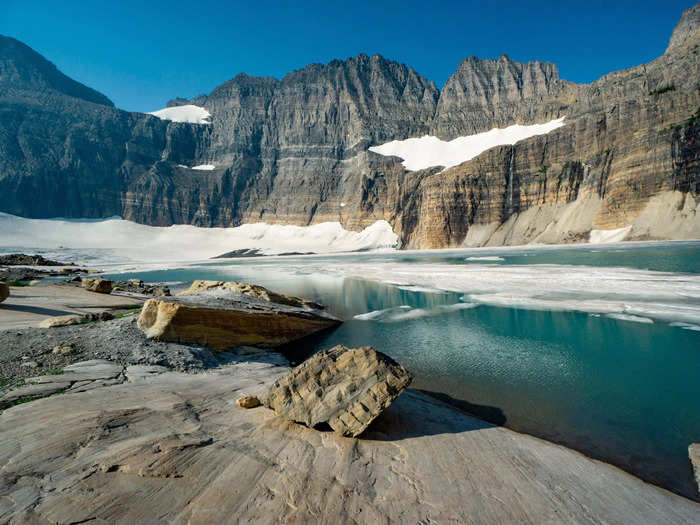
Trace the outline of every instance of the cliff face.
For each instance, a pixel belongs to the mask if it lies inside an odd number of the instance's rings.
[[[585,240],[591,230],[630,227],[629,236],[636,238],[700,237],[700,170],[698,142],[699,5],[685,11],[664,55],[649,64],[610,74],[587,86],[560,80],[555,65],[537,62],[521,64],[502,56],[496,60],[465,59],[441,91],[410,68],[375,55],[311,65],[280,80],[242,75],[193,100],[175,99],[168,106],[190,103],[205,107],[212,115],[212,125],[183,124],[114,109],[106,98],[64,77],[41,57],[13,39],[0,38],[0,210],[24,216],[96,217],[114,215],[149,224],[189,223],[204,226],[234,226],[248,222],[307,224],[339,220],[347,229],[360,229],[381,218],[389,221],[407,246],[418,248]],[[396,157],[384,157],[368,151],[368,147],[390,141],[431,134],[447,140],[507,125],[540,123],[565,116],[565,127],[509,146],[494,147],[470,161],[441,172],[441,167],[407,173]],[[186,167],[205,163],[217,166],[213,171],[192,170]]]
[[[523,102],[520,116],[513,119],[527,121],[566,115],[566,125],[548,134],[532,138],[512,146],[491,149],[474,160],[424,179],[417,190],[419,201],[414,221],[407,221],[412,230],[401,232],[411,246],[419,248],[487,244],[518,244],[530,242],[574,242],[586,239],[591,229],[614,229],[632,226],[630,239],[666,238],[660,225],[636,225],[635,220],[646,210],[654,196],[664,196],[669,206],[659,217],[660,222],[683,219],[684,227],[671,237],[700,238],[700,210],[698,204],[700,189],[700,169],[698,143],[700,120],[700,88],[697,74],[700,70],[700,33],[696,30],[700,7],[696,6],[685,12],[664,55],[651,63],[607,75],[590,85],[560,84],[546,96],[543,82],[539,83],[542,101],[536,105]],[[462,93],[453,96],[474,99],[468,83]],[[518,97],[520,92],[509,90],[510,97]],[[531,117],[541,110],[543,117]]]
[[[551,63],[531,62],[521,64],[501,55],[498,60],[483,60],[473,57],[463,60],[456,71],[447,81],[442,89],[436,114],[431,126],[431,133],[445,140],[489,130],[494,127],[505,127],[513,123],[528,124],[544,122],[567,115],[570,101],[566,96],[574,85],[560,79],[557,67]]]

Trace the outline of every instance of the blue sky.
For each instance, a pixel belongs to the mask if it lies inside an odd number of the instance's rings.
[[[655,2],[625,1],[550,2],[392,1],[385,2],[353,1],[266,2],[182,1],[157,2],[124,0],[64,1],[0,0],[0,33],[23,41],[57,65],[64,73],[107,95],[122,109],[148,112],[163,107],[166,101],[177,96],[190,97],[210,91],[239,72],[281,78],[285,73],[313,62],[327,63],[330,59],[377,53],[409,65],[441,87],[463,58],[472,55],[493,59],[503,52],[518,61],[539,59],[556,63],[563,79],[589,83],[605,73],[650,61],[664,52],[671,32],[685,8],[692,6],[692,0]]]

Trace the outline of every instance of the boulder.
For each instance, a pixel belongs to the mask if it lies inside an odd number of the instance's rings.
[[[372,421],[404,391],[412,381],[412,374],[389,357],[369,347],[350,349],[340,345],[331,349],[319,352],[277,380],[269,390],[265,405],[284,418],[312,427],[325,422],[338,434],[355,437],[364,431]]]
[[[53,347],[52,352],[52,354],[65,355],[71,354],[75,352],[75,350],[73,346],[69,344],[70,345],[60,345]]]
[[[9,286],[5,283],[0,282],[0,302],[2,302],[9,297],[10,293],[10,291]]]
[[[244,396],[236,399],[236,402],[239,407],[247,409],[254,408],[260,406],[261,404],[260,400],[255,396]]]
[[[230,282],[206,280],[195,280],[187,290],[180,292],[180,295],[187,295],[203,291],[222,290],[230,291],[271,302],[284,305],[300,307],[310,309],[321,310],[325,307],[317,303],[300,298],[277,293],[260,286],[252,284],[239,282]]]
[[[272,302],[228,289],[219,288],[173,297],[161,297],[149,299],[143,306],[137,325],[150,338],[166,341],[204,345],[214,350],[225,350],[239,346],[255,346],[263,348],[273,348],[319,331],[337,326],[340,320],[319,310],[308,307],[292,306]]]
[[[87,290],[93,292],[108,294],[112,292],[113,285],[112,281],[103,279],[95,278],[82,278],[82,287]]]
[[[700,496],[700,443],[693,443],[688,447],[689,457],[693,469],[696,483],[698,490]]]
[[[81,315],[74,314],[76,315],[68,315],[48,318],[39,323],[38,328],[50,328],[80,324],[84,321],[84,317]]]

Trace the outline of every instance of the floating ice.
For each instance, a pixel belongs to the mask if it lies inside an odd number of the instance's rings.
[[[678,327],[684,329],[694,331],[700,331],[700,325],[696,325],[687,323],[677,322],[673,322],[669,324],[671,325],[670,326]]]
[[[491,261],[496,262],[505,261],[505,259],[501,257],[495,256],[483,256],[481,257],[475,256],[471,257],[468,257],[464,260],[469,261]]]
[[[648,318],[634,315],[618,313],[613,313],[611,314],[607,314],[607,317],[619,320],[635,322],[649,324],[653,323],[653,320]]]
[[[494,306],[552,311],[577,311],[595,314],[622,314],[652,320],[700,325],[700,275],[650,271],[627,268],[554,265],[499,265],[386,262],[346,262],[339,264],[331,261],[315,267],[319,273],[334,274],[389,283],[394,282],[404,287],[409,285],[462,293],[465,302]],[[305,265],[305,271],[314,271],[313,265]]]
[[[170,107],[148,113],[164,120],[168,120],[176,122],[180,122],[198,124],[211,124],[211,114],[205,108],[193,105],[183,105],[181,106]]]
[[[472,303],[465,303],[464,302],[447,305],[440,305],[429,308],[413,308],[409,306],[402,306],[374,311],[354,316],[355,320],[382,322],[398,322],[440,315],[446,313],[461,310],[474,308],[479,305]]]
[[[414,171],[436,166],[442,166],[446,169],[470,160],[485,151],[493,147],[503,145],[510,145],[533,136],[546,134],[564,125],[564,117],[543,124],[527,125],[514,125],[501,129],[495,128],[489,131],[457,138],[447,142],[433,136],[426,136],[393,141],[369,148],[370,151],[386,156],[396,156],[403,159],[402,165],[409,171]]]

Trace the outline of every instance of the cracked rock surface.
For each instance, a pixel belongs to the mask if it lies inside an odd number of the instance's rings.
[[[246,395],[259,396],[290,369],[280,359],[269,356],[227,365],[205,373],[189,374],[148,367],[125,367],[123,383],[79,392],[70,391],[13,407],[0,413],[0,522],[9,524],[90,523],[301,523],[541,523],[636,523],[677,524],[697,523],[699,504],[645,483],[620,470],[554,444],[482,422],[413,390],[405,392],[373,422],[360,440],[295,424],[262,407],[250,411],[237,406],[234,399]],[[75,373],[99,364],[75,366]]]

